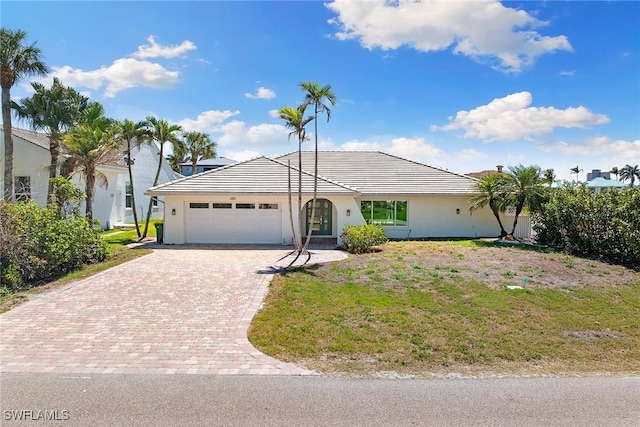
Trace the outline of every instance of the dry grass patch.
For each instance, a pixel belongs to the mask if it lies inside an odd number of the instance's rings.
[[[264,306],[255,317],[249,332],[250,341],[261,350],[277,358],[336,375],[375,376],[440,376],[455,373],[466,375],[501,375],[576,374],[609,372],[640,373],[640,273],[618,266],[572,257],[537,247],[517,248],[474,240],[447,242],[396,242],[387,244],[377,253],[353,256],[344,261],[314,267],[274,277]],[[523,285],[523,290],[508,290],[507,285]]]

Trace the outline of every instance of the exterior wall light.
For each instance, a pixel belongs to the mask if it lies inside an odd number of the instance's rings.
[[[350,209],[347,209],[346,214],[348,216],[352,215],[351,214],[351,213]]]
[[[174,207],[171,212],[173,213],[171,214],[175,216],[176,214],[176,210]]]
[[[460,210],[458,207],[456,210],[456,214],[459,215],[460,214]]]

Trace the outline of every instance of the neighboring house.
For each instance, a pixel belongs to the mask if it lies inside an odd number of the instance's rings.
[[[202,159],[197,162],[196,167],[196,174],[204,172],[226,166],[236,163],[235,161],[224,157],[220,157],[212,159]],[[181,174],[184,176],[189,176],[193,175],[192,170],[192,162],[184,162],[180,164]]]
[[[31,198],[40,206],[45,206],[48,187],[50,156],[49,149],[49,139],[45,134],[13,127],[15,200]],[[103,228],[110,228],[114,226],[134,222],[130,206],[130,191],[127,167],[121,162],[116,164],[98,166],[98,170],[105,175],[108,184],[106,188],[96,184],[94,194],[93,217],[98,220]],[[146,211],[149,197],[144,194],[145,189],[152,185],[160,150],[154,145],[145,145],[139,150],[133,150],[134,165],[133,170],[136,189],[136,202],[138,209]],[[176,178],[176,174],[171,169],[165,159],[159,182],[166,182]],[[84,181],[77,175],[72,178],[77,186],[84,191],[85,187]],[[0,128],[0,157],[4,156],[4,135]],[[156,202],[152,218],[162,217],[162,210]],[[0,159],[0,188],[3,188],[4,161]],[[81,205],[81,211],[84,212],[85,206]]]
[[[380,152],[319,152],[318,198],[315,219],[310,221],[310,201],[313,195],[313,152],[303,152],[303,233],[311,223],[314,237],[326,237],[341,240],[340,235],[346,224],[377,223],[383,225],[390,238],[464,237],[496,237],[499,233],[497,222],[489,209],[480,210],[470,215],[468,201],[476,179],[435,168]],[[188,177],[149,189],[146,194],[165,197],[164,225],[164,242],[173,244],[194,243],[276,243],[289,244],[292,239],[288,205],[288,161],[297,165],[297,152],[273,159],[262,157],[216,169],[193,177]],[[297,209],[297,169],[292,166],[293,210]]]
[[[145,219],[148,207],[149,197],[144,193],[153,184],[160,154],[159,148],[156,143],[142,145],[138,148],[132,148],[132,171],[134,183],[135,199],[137,213],[139,222]],[[131,187],[129,182],[128,171],[123,178],[124,180],[124,211],[123,220],[118,222],[116,225],[127,224],[132,224],[134,221],[131,200]],[[162,184],[176,179],[180,177],[170,166],[167,160],[163,159],[158,183]],[[164,202],[161,198],[160,200],[154,200],[151,219],[154,219],[163,217],[163,210],[160,205]]]
[[[618,180],[606,179],[603,177],[598,177],[585,182],[586,187],[592,190],[596,193],[599,193],[607,189],[612,189],[627,188],[628,186],[624,183]]]
[[[504,166],[502,165],[497,165],[495,170],[485,170],[478,172],[471,172],[464,175],[479,179],[483,177],[500,173],[504,172],[503,171]]]

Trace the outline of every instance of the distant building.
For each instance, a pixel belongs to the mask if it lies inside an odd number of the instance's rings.
[[[590,181],[596,178],[600,177],[608,180],[611,179],[611,173],[609,172],[602,172],[601,170],[597,169],[593,169],[592,172],[588,172],[587,175],[587,181]]]
[[[473,172],[465,174],[467,176],[479,179],[484,177],[490,175],[501,173],[503,172],[504,165],[497,165],[495,170],[485,170],[478,172]]]
[[[219,157],[212,159],[202,159],[197,162],[196,169],[196,174],[215,169],[236,163],[235,161],[224,157]],[[180,164],[181,174],[184,176],[192,176],[192,162],[184,162]]]
[[[585,183],[586,187],[592,190],[596,193],[599,193],[607,189],[617,189],[629,187],[624,183],[617,180],[607,179],[601,176],[593,179],[589,180]]]

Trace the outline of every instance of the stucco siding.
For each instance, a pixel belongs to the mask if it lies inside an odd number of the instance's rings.
[[[39,206],[46,206],[48,185],[50,157],[49,152],[38,146],[23,140],[15,135],[13,136],[14,146],[13,176],[29,176],[31,181],[31,197]],[[4,190],[4,135],[0,130],[0,191]]]

